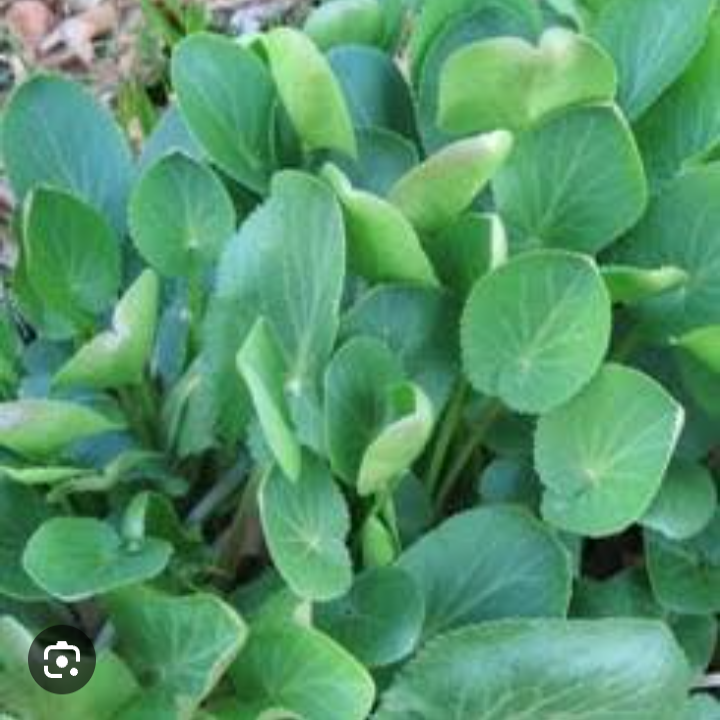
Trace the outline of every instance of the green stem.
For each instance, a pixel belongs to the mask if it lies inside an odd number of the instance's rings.
[[[461,420],[465,403],[469,390],[469,386],[466,380],[460,379],[457,384],[449,403],[439,431],[427,472],[426,481],[426,487],[431,495],[435,494],[442,470],[445,464],[448,450],[453,437]]]
[[[452,465],[443,480],[438,491],[436,501],[436,512],[440,513],[456,484],[476,450],[483,442],[488,432],[498,418],[504,411],[504,406],[498,400],[492,400],[485,409],[482,416],[465,443],[459,450]]]

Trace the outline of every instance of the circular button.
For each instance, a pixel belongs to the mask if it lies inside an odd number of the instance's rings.
[[[88,683],[94,672],[96,664],[96,653],[92,642],[85,633],[73,626],[57,625],[43,630],[32,643],[28,656],[28,662],[30,673],[38,685],[49,692],[57,694],[68,694],[78,691]]]

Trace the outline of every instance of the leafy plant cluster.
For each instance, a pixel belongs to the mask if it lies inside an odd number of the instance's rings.
[[[704,720],[718,717],[718,703],[693,689],[711,684],[720,606],[720,519],[716,482],[720,414],[720,21],[713,0],[428,0],[414,8],[394,0],[335,0],[312,12],[303,31],[282,27],[238,41],[203,32],[179,42],[172,56],[173,104],[139,153],[133,153],[109,114],[77,85],[61,77],[38,75],[17,89],[2,114],[2,156],[19,204],[14,228],[20,257],[8,285],[0,336],[0,709],[14,718],[303,718],[307,720],[562,718]],[[31,683],[25,659],[34,633],[58,622],[79,624],[96,638],[99,665],[90,684],[74,695],[50,696]]]

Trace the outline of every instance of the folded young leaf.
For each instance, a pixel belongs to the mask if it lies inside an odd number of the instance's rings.
[[[611,309],[609,296],[595,264],[586,256],[555,250],[546,250],[525,254],[515,258],[479,280],[469,298],[462,321],[462,346],[465,372],[476,390],[501,400],[514,410],[526,413],[545,412],[569,399],[596,373],[608,348],[611,326]]]
[[[676,720],[683,716],[691,678],[685,658],[666,627],[660,621],[612,619],[596,621],[524,620],[486,624],[449,634],[428,645],[398,677],[381,700],[377,720],[404,720],[410,717],[427,720],[444,717],[469,720],[485,717],[530,717],[541,720],[577,715],[591,719],[646,717],[661,720]]]
[[[95,101],[79,84],[63,78],[47,75],[36,75],[18,88],[12,96],[4,112],[2,139],[2,156],[14,191],[21,200],[30,192],[42,185],[54,187],[77,196],[106,218],[118,234],[122,235],[126,222],[126,203],[133,172],[131,154],[127,143],[110,114]]]
[[[681,348],[689,353],[704,366],[712,372],[716,374],[720,374],[720,325],[713,325],[693,330],[677,339],[673,344]]]
[[[338,150],[354,157],[357,151],[351,118],[341,90],[327,61],[309,38],[298,31],[287,27],[272,29],[263,38],[263,46],[267,52],[270,70],[277,86],[278,92],[292,123],[308,150]]]
[[[688,282],[688,274],[678,267],[670,266],[649,269],[620,265],[606,265],[601,267],[601,272],[613,302],[628,305],[633,305],[653,297],[683,286]]]
[[[277,94],[270,75],[259,58],[250,50],[242,47],[231,39],[206,33],[195,33],[180,43],[173,54],[171,67],[173,86],[177,93],[180,110],[191,132],[214,162],[236,180],[255,192],[264,192],[267,188],[275,163],[272,127],[274,123]]]
[[[551,28],[543,34],[537,47],[519,38],[508,37],[491,39],[469,44],[454,53],[445,64],[440,78],[438,123],[442,129],[450,133],[463,134],[483,132],[505,128],[514,131],[523,130],[551,112],[583,103],[613,100],[617,81],[614,64],[608,55],[593,41],[563,28]]]
[[[351,45],[380,45],[385,37],[385,21],[380,0],[336,0],[335,2],[327,3],[313,9],[303,25],[303,31],[324,51],[336,46]]]
[[[149,265],[165,277],[187,277],[200,274],[218,259],[225,244],[235,232],[235,211],[231,198],[220,180],[211,170],[182,153],[175,152],[162,158],[142,175],[132,193],[129,211],[130,228],[136,247]]]
[[[30,538],[23,554],[23,567],[37,585],[54,597],[67,602],[77,602],[121,588],[151,579],[161,574],[169,562],[172,551],[171,545],[162,540],[147,537],[139,546],[126,543],[108,523],[93,518],[71,517],[58,517],[46,521]]]
[[[545,246],[561,247],[594,254],[607,247],[638,220],[646,206],[647,191],[642,162],[630,129],[618,111],[613,106],[591,106],[570,109],[556,116],[551,116],[520,137],[512,155],[492,182],[499,214],[507,226],[512,246],[518,248]]]
[[[238,369],[248,387],[266,441],[275,458],[287,477],[295,482],[301,473],[301,448],[292,428],[285,393],[285,386],[287,369],[269,324],[261,317],[256,322],[239,352],[237,358]]]
[[[87,343],[58,371],[53,380],[55,387],[80,385],[91,388],[116,388],[141,383],[154,346],[158,314],[160,289],[157,275],[147,268],[130,287],[118,303],[113,314],[112,327]]]
[[[538,423],[535,442],[535,464],[545,489],[542,506],[543,517],[556,526],[573,533],[597,537],[621,532],[642,517],[659,491],[663,477],[676,446],[684,420],[684,409],[654,380],[636,370],[608,363],[585,389],[566,404],[541,417]]]
[[[548,528],[523,510],[507,507],[474,509],[452,517],[425,535],[399,557],[398,566],[408,572],[418,583],[425,601],[426,614],[423,634],[426,639],[455,628],[501,618],[565,616],[569,604],[571,587],[571,571],[568,553]]]
[[[445,227],[467,209],[508,158],[513,145],[513,139],[510,133],[501,130],[491,133],[458,141],[444,148],[413,169],[398,181],[390,191],[389,198],[405,215],[418,230],[425,232],[435,232]]]
[[[22,400],[0,403],[0,447],[5,447],[20,455],[30,458],[47,458],[59,454],[74,442],[114,430],[122,429],[123,425],[121,421],[109,418],[85,406],[67,401],[35,399]]]
[[[346,537],[350,528],[348,512],[343,496],[335,484],[331,474],[322,462],[306,454],[302,460],[302,472],[297,482],[290,482],[279,469],[273,469],[264,480],[259,497],[261,520],[269,550],[276,567],[292,590],[300,597],[315,601],[329,600],[342,595],[350,588],[352,581],[352,564],[346,545]]]

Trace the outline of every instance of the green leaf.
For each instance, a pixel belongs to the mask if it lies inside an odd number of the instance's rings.
[[[614,0],[604,4],[591,28],[591,35],[605,48],[615,61],[619,77],[619,104],[631,120],[637,119],[682,72],[702,45],[708,21],[714,5],[713,0],[688,0],[680,4],[674,0]]]
[[[384,522],[377,515],[373,515],[362,525],[360,539],[363,564],[368,569],[381,568],[391,565],[397,556],[397,544],[393,535]]]
[[[237,613],[228,605],[213,595],[202,593],[185,596],[171,596],[146,587],[139,587],[111,594],[107,599],[111,619],[118,632],[121,652],[139,678],[150,678],[149,688],[178,709],[182,706],[195,708],[213,689],[235,658],[247,636],[245,624]]]
[[[415,648],[420,638],[424,615],[423,599],[411,576],[398,568],[388,567],[369,571],[359,576],[348,594],[330,603],[315,605],[314,610],[314,621],[318,628],[333,638],[367,666],[378,667],[393,664],[407,657]]]
[[[457,340],[458,310],[448,295],[433,288],[413,287],[398,285],[387,285],[374,288],[361,297],[343,318],[341,332],[343,338],[365,335],[375,337],[387,345],[401,362],[406,375],[419,385],[433,402],[435,414],[439,414],[449,395],[458,370],[457,366],[458,344]]]
[[[709,24],[707,37],[703,48],[694,58],[683,74],[644,115],[635,129],[649,178],[658,185],[680,173],[685,166],[714,148],[720,140],[720,15],[716,13]]]
[[[595,264],[585,256],[554,250],[546,250],[521,255],[479,280],[469,298],[462,321],[462,341],[465,372],[476,389],[501,400],[514,410],[529,413],[545,412],[569,399],[586,384],[598,369],[608,347],[611,325],[610,299]]]
[[[617,261],[645,268],[654,268],[666,265],[678,267],[688,274],[687,284],[642,303],[635,312],[645,328],[660,338],[679,335],[698,327],[720,323],[720,164],[713,164],[683,174],[653,199],[644,217],[618,249]]]
[[[301,470],[301,449],[292,429],[285,394],[285,382],[286,370],[281,353],[268,323],[261,317],[257,321],[238,354],[237,361],[238,369],[250,392],[265,439],[273,454],[286,476],[292,480],[297,480]]]
[[[181,153],[175,152],[163,157],[143,174],[134,189],[130,202],[129,221],[135,245],[146,262],[166,277],[187,277],[204,269],[217,260],[224,246],[235,231],[235,211],[230,197],[218,177],[210,169]]]
[[[252,630],[249,641],[231,671],[239,699],[252,703],[255,712],[247,717],[298,717],[316,720],[365,720],[371,711],[375,694],[372,678],[356,660],[328,637],[316,630],[292,623],[276,624],[269,623]]]
[[[47,520],[30,538],[23,556],[23,564],[26,571],[37,584],[51,595],[66,602],[77,602],[158,576],[168,564],[172,551],[171,547],[166,541],[148,538],[138,545],[125,543],[115,530],[107,523],[91,518],[74,518],[64,517]]]
[[[672,266],[665,266],[657,268],[647,269],[621,265],[606,265],[601,268],[602,274],[613,302],[628,305],[633,305],[645,300],[683,286],[688,282],[688,274],[679,268]]]
[[[0,403],[0,447],[5,447],[20,455],[31,458],[45,458],[59,454],[68,446],[77,441],[122,428],[122,423],[110,419],[87,407],[70,402],[55,400],[27,399]]]
[[[662,605],[671,611],[694,615],[720,612],[720,512],[716,507],[713,519],[700,534],[681,542],[671,540],[658,533],[651,531],[645,531],[645,547],[648,572],[655,596]]]
[[[46,467],[39,467],[35,466],[27,467],[18,467],[0,466],[0,476],[7,478],[16,483],[27,485],[51,485],[61,483],[74,479],[78,479],[84,476],[94,474],[92,470],[82,468],[58,466]]]
[[[28,282],[39,299],[54,311],[71,321],[76,328],[84,329],[93,323],[90,317],[101,313],[111,305],[119,287],[121,270],[119,245],[111,227],[97,211],[77,198],[62,191],[39,187],[29,195],[24,218],[23,241],[24,264]]]
[[[271,471],[262,486],[259,503],[262,523],[270,554],[278,570],[292,590],[300,597],[313,600],[328,600],[344,594],[352,584],[352,565],[345,541],[349,528],[349,518],[344,499],[327,468],[318,460],[307,454],[303,459],[301,475],[296,483],[292,483],[277,469]]]
[[[639,219],[646,205],[647,191],[642,163],[631,132],[617,110],[611,106],[591,106],[575,108],[547,119],[520,137],[512,156],[494,179],[493,188],[499,213],[507,227],[512,245],[517,248],[535,247],[540,245],[562,247],[593,254],[608,246]]]
[[[701,532],[712,520],[717,504],[717,493],[713,477],[707,469],[701,465],[676,459],[670,467],[666,475],[659,493],[641,521],[644,526],[662,533],[665,537],[676,540],[687,539]]]
[[[603,50],[592,41],[564,28],[551,28],[544,33],[536,47],[519,38],[504,37],[468,44],[453,54],[444,65],[440,79],[439,98],[439,124],[445,132],[460,134],[483,132],[504,128],[515,131],[525,129],[548,114],[573,105],[610,100],[614,97],[617,79],[613,63]],[[477,77],[484,78],[482,83],[477,82]]]
[[[535,443],[535,464],[545,489],[542,507],[543,516],[551,523],[567,531],[595,537],[618,533],[642,517],[657,494],[683,425],[684,409],[654,380],[636,370],[616,365],[606,365],[586,388],[566,404],[539,419]]]
[[[393,131],[407,138],[414,139],[417,134],[414,106],[410,90],[399,68],[388,55],[376,49],[351,45],[333,49],[328,55],[328,60],[343,92],[354,126],[358,129],[382,128]],[[337,4],[338,0],[323,6],[329,8]]]
[[[335,0],[313,9],[305,21],[303,31],[324,51],[339,45],[381,45],[385,32],[385,23],[382,8],[378,0]]]
[[[327,61],[309,38],[298,31],[288,27],[281,27],[272,30],[264,36],[263,44],[268,56],[270,70],[277,86],[280,97],[294,127],[308,150],[337,150],[353,156],[357,153],[351,118],[339,86]]]
[[[143,380],[144,372],[152,353],[156,332],[160,290],[158,278],[152,270],[146,269],[128,289],[114,310],[111,329],[102,333],[87,343],[66,363],[60,368],[53,381],[56,387],[83,385],[87,387],[103,389],[139,384]]]
[[[720,374],[720,325],[713,325],[693,330],[683,335],[674,342],[675,345],[683,349],[713,373]]]
[[[447,287],[462,298],[467,297],[476,281],[485,274],[497,268],[507,260],[508,250],[506,233],[498,216],[488,214],[468,213],[434,236],[425,239],[424,246],[440,278]]]
[[[26,601],[45,598],[46,594],[32,581],[22,566],[22,556],[26,543],[38,527],[46,520],[52,516],[51,510],[40,495],[34,489],[20,485],[0,477],[0,526],[2,530],[0,537],[0,595]]]
[[[343,208],[348,242],[348,261],[350,269],[361,276],[373,282],[392,281],[402,281],[433,285],[437,283],[433,269],[423,250],[419,239],[412,226],[399,210],[388,202],[367,192],[353,189],[346,178],[336,167],[330,165],[325,167],[323,174],[333,187]]]
[[[239,182],[255,192],[265,192],[275,165],[272,129],[274,124],[277,95],[269,73],[256,55],[229,38],[199,32],[188,37],[177,46],[172,57],[172,84],[177,93],[180,110],[192,134],[215,163]]]
[[[426,610],[424,637],[428,638],[457,627],[502,618],[564,616],[569,603],[571,579],[569,557],[555,536],[542,524],[524,511],[507,507],[493,507],[472,510],[453,517],[428,533],[401,555],[397,564],[412,576],[418,584],[424,597]]]
[[[424,232],[434,232],[443,228],[467,209],[475,198],[505,162],[513,146],[513,137],[503,130],[458,141],[444,148],[408,173],[397,182],[390,191],[389,198],[406,216],[417,229]]]
[[[126,202],[133,171],[129,148],[110,114],[103,108],[77,83],[55,76],[37,75],[19,87],[14,93],[5,109],[2,136],[2,154],[12,187],[20,200],[40,185],[48,185],[76,195],[109,220],[120,235],[125,227]]]
[[[143,144],[138,162],[139,171],[144,172],[165,156],[179,152],[199,162],[204,160],[203,150],[191,134],[183,117],[176,104],[171,104],[163,113],[152,131]]]
[[[420,720],[449,717],[458,719],[531,717],[537,720],[549,720],[562,717],[582,717],[595,720],[613,718],[626,720],[636,717],[677,720],[685,706],[690,678],[683,654],[664,625],[653,620],[580,621],[543,620],[490,623],[450,634],[428,645],[402,673],[382,699],[377,720],[404,720],[411,717]]]

